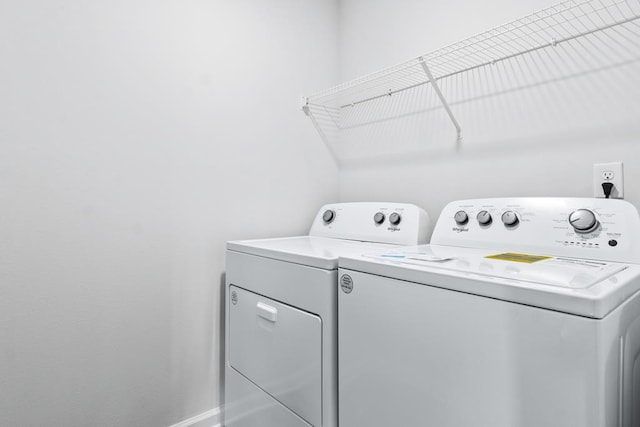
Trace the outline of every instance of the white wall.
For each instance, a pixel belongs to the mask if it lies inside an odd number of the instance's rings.
[[[625,198],[640,207],[640,132],[637,121],[640,111],[637,102],[639,82],[637,60],[633,70],[585,76],[579,86],[570,81],[477,102],[457,107],[463,114],[462,126],[464,138],[460,150],[454,150],[454,138],[427,142],[448,148],[405,156],[380,156],[368,160],[364,149],[363,158],[346,161],[340,172],[340,196],[343,201],[380,199],[413,202],[424,207],[435,219],[444,205],[451,200],[479,197],[524,196],[592,196],[592,163],[622,160],[625,165]],[[342,0],[340,6],[340,77],[344,82],[437,49],[548,6],[553,2],[542,0],[513,1],[507,0],[474,1],[462,0],[425,2],[418,0]],[[566,122],[562,114],[550,114],[551,107],[568,102],[562,111],[572,118]],[[566,99],[562,91],[572,86],[577,99]],[[469,124],[474,118],[483,129],[481,135]],[[614,107],[614,111],[598,109],[606,102]],[[514,103],[516,108],[499,108],[500,103]],[[543,92],[547,100],[536,99]],[[596,51],[592,56],[597,57],[604,53]],[[387,141],[390,146],[402,141]]]
[[[225,240],[305,233],[318,206],[337,199],[337,169],[298,104],[302,93],[336,84],[337,2],[321,0],[227,1],[121,0],[97,2],[27,0],[0,4],[0,426],[164,426],[219,406],[221,289]]]

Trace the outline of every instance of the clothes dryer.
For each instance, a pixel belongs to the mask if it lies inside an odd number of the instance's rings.
[[[640,220],[636,208],[622,200],[563,198],[512,198],[456,201],[446,206],[439,217],[430,244],[381,252],[375,255],[348,255],[340,258],[339,282],[346,285],[339,292],[339,427],[437,426],[446,427],[640,427]]]
[[[430,231],[428,217],[425,211],[413,205],[394,203],[344,203],[324,206],[317,214],[308,235],[298,237],[228,242],[226,256],[226,345],[224,418],[226,427],[337,427],[337,278],[338,256],[391,249],[400,245],[414,245],[426,242]]]

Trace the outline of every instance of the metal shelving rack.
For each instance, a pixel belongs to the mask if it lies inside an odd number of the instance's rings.
[[[354,126],[364,126],[394,114],[384,111],[384,103],[417,90],[430,91],[437,105],[427,105],[425,109],[442,108],[455,131],[457,147],[462,140],[462,128],[441,88],[441,84],[451,78],[506,62],[534,56],[562,48],[564,59],[540,70],[531,70],[532,80],[549,81],[570,77],[596,68],[600,69],[640,59],[640,0],[568,0],[446,47],[393,66],[302,98],[300,107],[309,117],[328,146],[339,141],[341,131]],[[369,108],[378,111],[363,113],[357,110]]]

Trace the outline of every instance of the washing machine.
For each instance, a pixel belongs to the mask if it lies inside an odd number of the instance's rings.
[[[339,259],[339,427],[427,427],[640,427],[640,221],[636,207],[622,200],[574,198],[505,198],[456,201],[445,206],[436,224],[430,244],[368,254],[347,255]]]
[[[226,256],[226,323],[225,398],[224,415],[226,427],[337,427],[337,280],[338,256],[386,250],[402,245],[414,245],[426,242],[430,233],[429,220],[425,211],[413,205],[394,203],[342,203],[323,206],[316,216],[308,235],[297,237],[228,242]]]

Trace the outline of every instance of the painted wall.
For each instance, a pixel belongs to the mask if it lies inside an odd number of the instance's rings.
[[[637,61],[630,67],[590,74],[552,84],[454,106],[464,132],[460,150],[455,149],[453,128],[446,118],[433,122],[433,127],[444,132],[423,133],[425,150],[407,155],[400,153],[390,154],[374,144],[357,146],[360,154],[345,160],[340,173],[340,194],[343,201],[380,199],[412,202],[422,206],[436,219],[443,206],[449,201],[466,198],[512,196],[592,196],[592,166],[594,162],[625,161],[625,198],[640,207],[640,129],[637,122],[640,112],[637,101],[640,80]],[[510,1],[494,0],[479,2],[464,0],[426,2],[417,0],[391,1],[343,0],[340,11],[340,75],[343,82],[419,56],[546,7],[553,3],[545,0]],[[454,82],[460,92],[488,82],[478,70]],[[555,64],[569,63],[576,55],[562,47],[552,53],[558,56]],[[583,54],[592,59],[607,56],[608,50],[593,49]],[[391,137],[381,143],[389,148],[404,141]],[[536,64],[528,67],[520,62],[521,72],[530,72]],[[387,154],[367,157],[375,149]],[[444,87],[444,91],[455,92],[456,87]],[[543,65],[550,67],[556,66],[552,60]],[[614,49],[617,43],[607,40]],[[425,119],[427,129],[432,124]]]
[[[338,199],[337,169],[306,117],[299,110],[300,94],[337,83],[337,2],[324,0],[224,1],[122,0],[95,2],[25,0],[0,4],[0,426],[167,426],[219,406],[221,289],[225,240],[305,233],[319,205]]]

